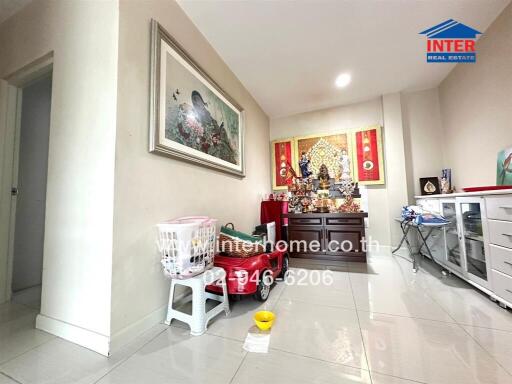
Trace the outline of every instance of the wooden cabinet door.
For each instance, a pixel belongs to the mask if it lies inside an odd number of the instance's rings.
[[[326,228],[324,248],[327,254],[337,255],[345,253],[358,252],[362,252],[362,244],[361,242],[364,236],[364,228],[347,226],[330,226]]]
[[[306,225],[300,226],[294,225],[288,227],[289,245],[291,253],[304,254],[319,254],[324,253],[323,242],[323,227],[315,225]],[[317,245],[317,249],[311,249],[310,245]],[[301,242],[299,248],[297,245]],[[304,243],[307,247],[305,249]]]

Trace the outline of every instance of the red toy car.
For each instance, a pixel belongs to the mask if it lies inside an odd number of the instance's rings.
[[[269,295],[272,284],[277,280],[284,279],[288,270],[289,260],[288,255],[284,252],[276,250],[270,253],[265,253],[245,258],[237,257],[233,257],[221,254],[216,255],[214,261],[214,266],[221,267],[226,271],[227,286],[229,295],[236,296],[254,295],[258,301],[266,301]],[[212,292],[222,294],[222,286],[213,283],[206,288]]]

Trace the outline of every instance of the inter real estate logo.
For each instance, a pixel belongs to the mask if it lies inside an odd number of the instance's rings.
[[[472,63],[476,62],[476,52],[475,48],[476,36],[482,33],[457,21],[451,19],[419,33],[427,36],[427,62],[434,63]]]

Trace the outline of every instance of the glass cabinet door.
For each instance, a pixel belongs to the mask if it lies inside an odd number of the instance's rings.
[[[485,219],[485,209],[483,205],[483,199],[479,198],[462,198],[458,200],[460,212],[462,243],[465,253],[465,266],[466,272],[469,278],[485,287],[489,286],[488,279],[488,256],[486,250],[486,245],[484,237],[486,232],[484,231]]]
[[[442,215],[450,222],[445,228],[446,238],[446,261],[449,266],[461,272],[462,270],[462,263],[461,252],[458,229],[458,224],[456,206],[455,200],[449,201],[442,202]]]

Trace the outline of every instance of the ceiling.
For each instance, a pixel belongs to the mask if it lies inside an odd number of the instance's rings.
[[[453,64],[426,64],[426,38],[418,33],[448,19],[454,19],[483,32],[511,0],[420,0],[270,1],[199,1],[179,0],[180,5],[210,43],[270,117],[277,117],[366,100],[386,93],[430,88],[438,85],[453,68]],[[339,89],[334,86],[335,78],[342,72],[350,72],[353,81],[345,88]]]
[[[33,0],[0,0],[0,23],[1,23],[20,10],[26,5],[32,1]]]

